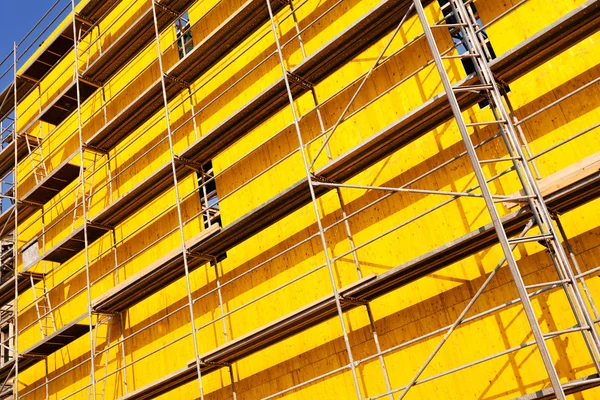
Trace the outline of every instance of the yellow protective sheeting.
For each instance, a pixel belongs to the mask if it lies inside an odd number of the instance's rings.
[[[228,250],[225,258],[215,261],[216,254],[194,254],[207,260],[197,269],[116,316],[92,316],[93,330],[19,375],[18,386],[25,398],[88,398],[92,363],[96,392],[115,399],[185,367],[190,359],[228,343],[332,293],[332,282],[338,289],[370,274],[382,274],[491,222],[481,198],[463,197],[431,212],[449,196],[344,188],[318,197],[316,207],[325,232],[321,238],[313,203],[304,206]],[[386,62],[376,67],[330,139],[327,148],[316,156],[323,143],[323,131],[333,127],[392,35],[388,33],[329,75],[293,101],[299,120],[297,131],[288,103],[212,158],[223,228],[307,177],[298,138],[305,144],[304,155],[318,170],[444,91],[417,16],[408,17],[384,54]],[[377,348],[386,350],[452,324],[503,256],[495,245],[371,301],[372,325],[364,305],[343,314],[347,338],[336,316],[231,365],[237,398],[258,400],[312,379],[311,383],[281,395],[286,398],[357,398],[345,338],[352,352],[360,397],[373,397],[408,383],[444,335],[437,333],[374,358]],[[85,186],[77,178],[28,220],[19,222],[18,246],[37,240],[41,256],[83,225],[82,187],[85,191],[88,220],[162,168],[169,172],[171,159],[217,128],[283,76],[271,23],[265,23],[193,82],[185,82],[168,103],[169,127],[164,108],[144,121],[106,155],[87,149],[73,161],[84,168]],[[32,270],[47,273],[45,281],[19,296],[19,351],[43,339],[38,318],[39,293],[48,288],[56,329],[88,312],[88,303],[207,229],[197,183],[203,167],[183,160],[176,167],[187,168],[178,181],[179,207],[174,184],[111,228],[95,242],[63,264],[39,261]],[[70,53],[18,107],[20,129],[45,139],[37,157],[50,172],[80,149],[80,137],[86,142],[149,88],[161,88],[157,44],[154,40],[80,107],[57,127],[35,121],[41,109],[72,82],[74,54]],[[461,193],[477,185],[455,122],[449,120],[350,179],[349,184],[398,188],[424,175],[410,188]],[[407,399],[515,398],[550,386],[538,352],[531,345],[413,387]],[[295,16],[286,5],[275,17],[286,70],[302,64],[383,2],[376,0],[294,0]],[[596,33],[511,83],[508,97],[519,120],[599,76],[600,35]],[[533,341],[522,307],[516,303],[473,320],[458,328],[422,375],[426,378]],[[474,1],[497,57],[503,54],[585,2],[569,0],[485,1]],[[600,118],[600,87],[595,84],[520,125],[534,155],[595,124]],[[599,266],[599,199],[561,216],[582,271]],[[80,54],[80,70],[151,6],[149,1],[132,0],[121,2],[80,45],[93,44]],[[595,373],[581,333],[574,332],[546,341],[561,379],[565,382]],[[194,46],[212,35],[238,10],[254,2],[250,0],[198,0],[188,14]],[[600,150],[600,132],[597,128],[535,159],[535,167],[544,178]],[[543,332],[567,329],[577,324],[563,291],[554,289],[532,299]],[[557,280],[556,273],[546,249],[537,243],[520,244],[515,251],[526,285]],[[469,317],[518,298],[511,274],[504,266],[472,308]],[[226,366],[201,378],[205,399],[232,399],[230,370]],[[173,25],[160,35],[164,71],[178,63],[177,31]],[[19,194],[37,186],[34,156],[18,165]],[[494,194],[508,195],[522,188],[513,172],[491,183]],[[509,155],[498,137],[477,150],[481,159],[498,159]],[[467,124],[493,120],[490,108],[476,105],[462,112]],[[199,398],[199,384],[194,380],[159,398]],[[443,60],[453,84],[468,75],[458,57]],[[473,143],[489,139],[497,132],[494,126],[470,126]],[[454,44],[447,29],[437,29],[434,36],[441,50]],[[441,18],[440,5],[434,1],[425,8],[431,22]],[[591,298],[600,300],[597,278],[586,279]],[[492,177],[509,164],[485,164],[485,176]],[[573,396],[577,399],[599,397],[597,389]],[[502,216],[512,212],[500,203],[496,206]],[[94,362],[87,361],[94,345]],[[452,158],[452,162],[426,175]]]

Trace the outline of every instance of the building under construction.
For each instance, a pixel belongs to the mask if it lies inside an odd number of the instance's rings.
[[[81,0],[57,0],[25,38],[18,38],[0,66],[2,212],[0,219],[0,398],[29,399],[551,399],[600,399],[600,25],[600,0]]]

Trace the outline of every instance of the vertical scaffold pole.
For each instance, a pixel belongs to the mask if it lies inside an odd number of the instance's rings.
[[[567,296],[571,302],[571,294],[567,289],[571,289],[576,307],[571,308],[580,326],[587,325],[585,332],[589,332],[589,338],[584,334],[585,339],[590,348],[590,354],[597,366],[600,355],[600,337],[595,327],[594,321],[588,309],[578,285],[568,257],[561,243],[558,232],[553,223],[552,217],[539,188],[526,154],[520,144],[516,130],[512,122],[510,114],[503,102],[503,97],[486,58],[482,56],[473,58],[480,79],[489,85],[488,94],[493,101],[491,105],[496,108],[504,122],[500,123],[507,138],[506,145],[509,155],[514,156],[513,163],[518,172],[524,190],[528,198],[528,202],[540,231],[548,234],[548,242],[557,261],[555,265],[559,274],[565,274],[569,283],[565,291]],[[463,2],[454,0],[451,3],[455,13],[466,23],[460,28],[468,39],[467,45],[475,50],[475,54],[483,54],[481,39],[476,33],[478,27],[472,13],[468,12]]]
[[[336,284],[332,263],[328,253],[328,248],[323,228],[317,203],[308,162],[304,149],[304,144],[297,114],[295,108],[293,95],[288,77],[288,73],[283,56],[282,50],[279,39],[270,0],[266,0],[270,18],[272,34],[273,33],[280,65],[282,71],[292,115],[294,120],[294,124],[302,158],[306,176],[308,183],[322,247],[335,300],[338,316],[340,322],[347,354],[355,388],[357,398],[362,399],[358,376],[349,338],[347,331],[340,299]]]
[[[84,153],[81,108],[81,101],[79,75],[79,60],[78,47],[79,43],[76,25],[76,15],[75,0],[71,0],[71,11],[73,31],[74,51],[74,75],[76,91],[77,105],[77,126],[79,142],[80,168],[79,176],[81,187],[81,202],[83,218],[83,227],[85,252],[85,266],[87,301],[89,332],[90,358],[89,356],[90,365],[91,397],[96,400],[96,387],[94,362],[95,358],[94,354],[95,350],[94,348],[93,331],[94,327],[93,320],[93,312],[91,304],[91,289],[90,268],[89,247],[87,225],[88,225],[87,214],[87,204],[85,182],[85,160]]]
[[[122,372],[123,388],[124,394],[128,394],[128,385],[126,367],[125,339],[124,338],[124,323],[126,311],[118,312],[119,330],[119,337],[121,361],[123,368]],[[120,283],[118,255],[117,248],[117,239],[114,226],[111,230],[112,250],[115,268],[114,269],[115,280],[118,285]],[[110,174],[110,159],[106,167],[109,173],[109,181],[111,181]],[[110,200],[112,203],[112,181],[109,187],[111,187],[110,194]]]
[[[190,280],[184,229],[183,228],[183,220],[180,201],[177,175],[171,125],[170,120],[168,102],[166,91],[165,74],[162,59],[162,53],[160,43],[160,33],[158,27],[156,4],[155,0],[152,0],[152,8],[154,25],[159,67],[161,78],[162,94],[165,112],[165,116],[169,146],[170,156],[176,201],[176,205],[180,238],[181,242],[181,248],[184,264],[188,304],[189,309],[195,360],[200,394],[201,400],[204,400],[204,393],[202,381],[201,368],[197,339],[191,291],[191,284]]]
[[[568,252],[576,272],[579,277],[583,273],[576,258],[575,253],[571,245],[567,234],[564,228],[560,219],[559,215],[553,214],[552,216],[563,239],[564,244]],[[589,288],[585,280],[583,276],[578,279],[586,295],[587,301],[591,308],[594,315],[594,320],[597,321],[600,319],[600,313],[599,313],[594,300],[592,296]]]
[[[13,384],[13,390],[14,398],[18,400],[19,381],[18,377],[19,367],[19,345],[18,340],[19,336],[18,317],[19,312],[18,307],[18,226],[18,191],[17,164],[18,160],[17,131],[17,119],[18,121],[17,108],[18,97],[17,90],[17,45],[15,41],[13,44],[13,70],[14,74],[13,87],[13,97],[14,101],[13,106],[14,113],[13,124],[13,130],[12,134],[14,143],[14,167],[13,172],[14,220],[13,243],[13,265],[15,280],[15,288],[13,309],[14,327],[14,357],[15,363],[14,367],[15,371],[15,376]]]
[[[496,208],[492,194],[487,184],[485,176],[471,139],[452,85],[447,74],[437,45],[420,0],[413,0],[429,47],[439,74],[455,120],[458,126],[470,162],[484,199],[486,207],[490,216],[501,247],[512,276],[532,332],[548,376],[557,398],[561,400],[566,398],[547,346],[541,328],[538,323],[537,318],[511,247],[508,237]]]
[[[350,247],[352,256],[358,279],[363,279],[362,269],[359,262],[354,239],[351,229],[350,224],[346,210],[346,206],[340,186],[335,188],[340,208],[341,214],[346,234]],[[383,376],[387,391],[391,391],[392,389],[384,358],[382,352],[378,334],[376,330],[375,322],[369,302],[365,301],[364,306],[368,317],[372,335],[378,357],[381,371]],[[311,93],[314,102],[322,136],[325,137],[326,131],[317,95],[314,87],[311,87]],[[329,143],[327,142],[325,148],[328,159],[332,162],[333,158]],[[393,400],[393,396],[390,394],[389,399]],[[299,31],[296,23],[297,31]],[[303,58],[306,58],[305,53]]]
[[[127,371],[126,373],[127,366],[125,349],[124,324],[124,320],[125,312],[118,313],[119,321],[119,337],[121,357],[122,369],[122,376],[124,388],[123,389],[124,394],[126,395],[129,393],[129,389],[127,377]]]

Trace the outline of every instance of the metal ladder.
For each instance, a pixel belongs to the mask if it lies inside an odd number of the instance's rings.
[[[559,399],[565,399],[564,388],[561,384],[545,341],[563,332],[543,333],[539,324],[528,294],[529,287],[524,284],[520,268],[510,247],[516,244],[542,241],[549,250],[558,273],[560,285],[564,287],[578,325],[570,331],[580,330],[584,337],[594,363],[598,367],[600,340],[591,316],[578,286],[568,258],[562,246],[548,210],[538,187],[508,111],[502,99],[502,94],[489,66],[486,41],[471,9],[464,4],[464,0],[448,0],[452,13],[446,17],[452,16],[456,19],[449,24],[430,25],[420,0],[413,0],[429,46],[468,155],[509,268],[555,395]],[[495,204],[499,197],[492,194],[482,167],[485,164],[511,162],[523,186],[524,196],[515,196],[514,200],[526,200],[540,233],[516,238],[509,238],[503,226]],[[479,160],[467,128],[477,126],[498,126],[509,157],[492,160]],[[495,120],[487,122],[466,123],[461,112],[461,107],[457,99],[457,94],[465,91],[482,93],[488,99],[490,108]],[[466,51],[463,55],[441,56],[432,32],[432,28],[459,28]],[[465,86],[453,86],[443,64],[443,59],[456,59],[458,58],[471,59],[476,72],[466,80],[471,83]]]
[[[25,133],[26,142],[32,166],[32,171],[35,178],[36,185],[40,183],[48,174],[41,145],[42,139],[38,138],[35,144],[31,143],[31,137]]]
[[[30,278],[31,283],[38,323],[39,325],[42,338],[44,338],[56,331],[56,326],[49,297],[44,279],[42,279],[43,284],[43,288],[36,287],[32,274]],[[42,293],[38,295],[38,290],[42,289]]]
[[[94,157],[86,161],[85,156],[86,152],[84,150],[84,160],[86,164],[89,162],[89,167],[81,166],[83,169],[83,174],[80,175],[83,176],[83,182],[81,182],[81,176],[78,180],[79,186],[83,186],[84,190],[88,192],[85,197],[87,202],[86,207],[89,210],[91,203],[93,192],[95,176],[95,172],[96,164],[101,156],[95,152],[90,152]],[[72,229],[75,230],[76,226],[76,222],[79,217],[78,209],[83,210],[83,207],[80,207],[82,199],[82,194],[81,190],[76,190],[76,196],[74,204],[73,213]],[[86,171],[90,170],[91,179],[89,183],[89,190],[86,186],[87,179],[86,178]]]
[[[102,380],[102,388],[100,393],[96,392],[95,398],[105,399],[109,364],[110,359],[109,356],[109,352],[105,349],[111,345],[111,326],[113,323],[113,314],[106,316],[97,315],[94,329],[93,340],[93,346],[91,355],[92,359],[92,368],[96,369],[97,353],[104,351],[104,354],[99,357],[100,361],[98,364],[99,369],[103,370],[103,376],[96,379],[98,384]],[[99,333],[104,324],[106,327],[106,334],[102,337]],[[104,347],[98,351],[96,350],[100,342]]]

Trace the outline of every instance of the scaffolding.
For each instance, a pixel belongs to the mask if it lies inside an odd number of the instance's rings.
[[[312,53],[305,49],[305,31],[334,14],[344,1],[335,2],[302,27],[297,13],[311,1],[249,0],[188,50],[192,0],[153,1],[104,48],[99,24],[120,2],[91,0],[77,7],[74,0],[59,0],[37,26],[68,16],[66,25],[30,58],[28,42],[18,43],[5,61],[13,81],[1,95],[2,144],[0,163],[3,191],[0,224],[7,247],[1,254],[0,305],[8,314],[1,319],[14,326],[9,343],[10,359],[0,365],[1,396],[12,385],[15,399],[46,393],[59,378],[87,364],[90,381],[64,397],[107,398],[107,380],[120,376],[124,399],[149,399],[196,381],[200,399],[207,397],[202,378],[214,371],[228,370],[230,396],[236,399],[235,363],[329,320],[339,320],[345,365],[262,397],[276,398],[337,374],[349,371],[356,398],[404,398],[414,387],[528,347],[538,349],[550,387],[522,398],[559,398],[600,385],[600,317],[586,283],[600,268],[581,270],[558,216],[598,198],[600,193],[599,152],[555,174],[541,178],[535,160],[599,128],[597,123],[533,154],[522,130],[524,123],[599,82],[594,79],[519,120],[510,100],[509,85],[596,32],[600,27],[600,2],[588,1],[496,58],[484,29],[529,1],[518,2],[484,26],[470,0],[383,0]],[[503,256],[451,324],[389,348],[380,343],[371,304],[376,299],[497,244]],[[370,244],[464,198],[484,201],[489,223],[383,273],[363,276],[359,253]],[[523,308],[534,339],[434,375],[421,376],[458,327],[517,304]],[[389,125],[335,157],[330,145],[341,125],[425,69],[438,74],[442,90]],[[456,124],[464,150],[397,187],[354,184],[351,179],[446,123]],[[218,172],[208,164],[283,110],[292,118],[280,132],[270,133],[259,147],[282,132],[291,132],[297,142],[292,151],[222,197],[216,195],[216,182],[252,155],[253,150]],[[316,224],[308,236],[234,277],[220,277],[219,264],[229,251],[305,207],[310,207]],[[326,274],[330,294],[234,339],[229,317],[315,273]],[[222,293],[245,277],[313,241],[324,259],[316,266],[233,309],[227,310]],[[302,170],[296,183],[229,224],[221,224],[219,204],[293,156],[301,161]],[[400,193],[447,198],[440,203],[361,243],[350,228],[353,217]],[[197,120],[216,102],[270,60],[275,60],[280,74],[268,87],[204,133]],[[184,339],[193,345],[193,359],[167,376],[131,390],[127,370]],[[574,333],[581,336],[596,374],[562,383],[546,341]],[[180,279],[185,279],[185,303],[126,336],[124,316],[126,311]],[[430,58],[361,105],[354,104],[370,77],[420,40],[426,44]],[[19,392],[19,375],[87,334],[90,353],[65,371]],[[129,362],[125,347],[140,334],[181,313],[189,314],[189,331]],[[386,356],[423,340],[439,337],[439,341],[408,382],[393,382],[386,366]],[[564,294],[577,325],[545,333],[538,321],[531,299],[554,292]],[[555,280],[526,284],[514,249],[525,243],[542,243],[555,271]],[[194,99],[214,79],[262,40],[272,40],[274,48],[200,106]],[[372,67],[320,101],[317,86],[374,45],[384,43]],[[475,178],[474,185],[462,191],[414,188],[425,178],[460,161],[470,164]],[[507,266],[519,297],[471,316],[472,307],[503,267]],[[118,247],[168,213],[174,213],[175,227],[125,259],[119,259]],[[366,313],[376,352],[361,358],[355,354],[346,315],[361,308]],[[167,160],[124,194],[115,194],[120,179],[160,145],[167,149]],[[178,246],[122,281],[119,270],[162,240],[175,236]],[[175,201],[154,213],[149,220],[118,239],[116,229],[131,216],[173,190]],[[136,57],[155,48],[156,53],[129,84],[111,94],[107,85]],[[376,362],[386,390],[368,397],[361,388],[359,366]],[[123,165],[120,158],[152,128],[164,123],[164,137]],[[55,313],[77,296],[85,296],[87,307],[80,316],[57,327]],[[62,64],[72,77],[57,94],[47,95],[39,84]],[[51,99],[22,110],[35,114],[17,130],[17,106],[35,90]],[[68,119],[76,120],[75,150],[53,162],[67,146],[66,141],[55,142],[60,128]],[[199,324],[194,306],[213,296],[218,299],[219,316]],[[85,286],[52,305],[53,293],[77,274],[85,274]],[[197,337],[203,329],[222,329],[223,344],[205,352]],[[191,273],[203,267],[215,280],[200,296],[193,292]],[[358,209],[348,210],[343,195],[354,191],[380,193]],[[85,262],[49,287],[45,279],[82,254]],[[341,287],[336,275],[342,260],[350,258],[356,281]],[[19,334],[39,325],[42,340],[19,352]],[[350,245],[340,254],[332,254],[327,234],[340,229]],[[422,31],[390,51],[408,20],[419,22]],[[465,122],[464,111],[485,103],[490,121]],[[332,222],[319,199],[335,193],[341,215]],[[473,68],[457,80],[450,77],[444,64],[455,59]],[[341,96],[348,97],[347,106],[335,117],[325,115],[327,104]],[[110,107],[135,85],[143,86],[133,99],[116,112]],[[181,204],[197,195],[201,198],[201,211],[189,217]],[[518,183],[514,193],[496,193],[494,184],[505,178]],[[15,315],[34,308],[38,318],[21,328]],[[64,221],[72,221],[72,230],[56,244],[50,240]],[[98,275],[91,267],[106,257],[114,259],[114,267]],[[108,276],[118,283],[95,298],[92,291]],[[87,103],[100,94],[103,104],[88,117],[82,115]],[[18,235],[42,227],[33,244],[20,244]],[[303,59],[292,67],[285,52],[296,45]],[[456,38],[448,48],[440,48],[434,31]],[[194,131],[194,142],[184,147],[175,139],[185,131]],[[317,120],[322,131],[307,135],[303,123],[309,119]],[[108,371],[109,351],[117,351],[122,365]],[[196,173],[199,184],[186,193],[181,182]],[[108,238],[112,245],[94,255],[89,247]],[[200,220],[205,228],[190,238],[186,227]],[[179,107],[191,107],[183,122],[172,117]],[[109,199],[95,215],[89,210],[103,196]],[[33,301],[19,305],[19,296],[31,290]],[[101,349],[98,334],[104,324],[109,332]],[[477,128],[493,131],[486,139],[472,134]],[[32,166],[22,177],[15,169],[26,163]],[[55,127],[42,137],[41,121]],[[61,211],[65,199],[75,196],[74,204]],[[119,338],[110,338],[112,323],[118,326]],[[435,4],[437,21],[425,11]],[[291,33],[281,33],[285,23],[295,26]],[[311,107],[299,106],[299,98],[311,100]],[[132,11],[139,2],[132,0],[123,7]],[[499,214],[499,204],[516,211]],[[21,58],[31,60],[18,70]],[[24,181],[25,194],[16,193]],[[33,42],[42,40],[48,26]],[[108,180],[97,178],[108,170]],[[168,35],[176,24],[175,39]],[[180,59],[170,60],[174,50]]]

